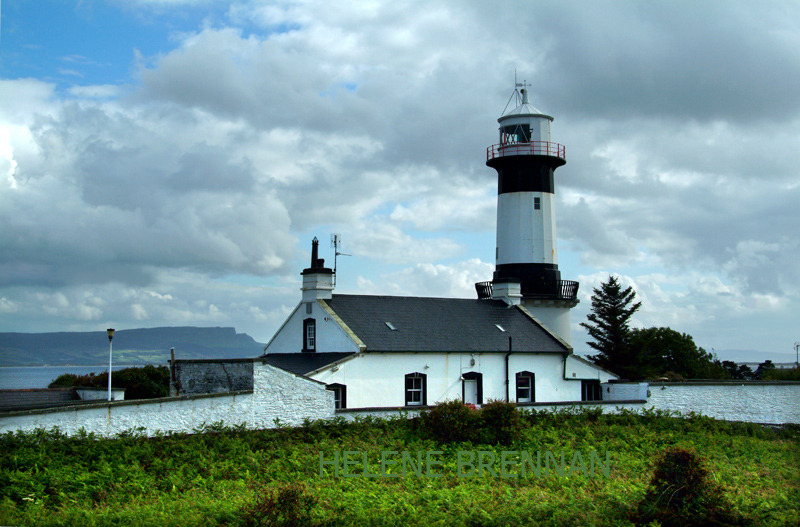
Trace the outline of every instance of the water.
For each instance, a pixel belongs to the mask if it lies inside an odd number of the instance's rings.
[[[24,367],[0,367],[0,389],[48,388],[46,387],[60,375],[67,373],[82,375],[88,374],[93,372],[97,374],[105,372],[109,369],[107,364],[105,365],[87,366],[83,365],[79,366],[46,366]],[[116,370],[129,367],[132,365],[113,365],[112,370]]]

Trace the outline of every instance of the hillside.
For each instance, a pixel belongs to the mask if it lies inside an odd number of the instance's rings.
[[[253,357],[262,354],[264,346],[245,334],[237,333],[234,328],[210,327],[162,327],[124,330],[116,331],[113,341],[114,361],[120,364],[132,364],[165,363],[170,357],[170,348],[175,348],[178,359],[235,358]],[[92,332],[20,333],[0,333],[0,366],[86,365],[102,364],[108,361],[108,340],[105,331]]]

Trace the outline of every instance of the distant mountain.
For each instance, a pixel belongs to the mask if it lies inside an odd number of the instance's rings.
[[[175,348],[177,359],[245,358],[258,356],[263,353],[264,344],[259,343],[246,334],[236,333],[235,328],[209,327],[163,327],[155,328],[120,330],[115,332],[113,340],[113,362],[119,364],[166,364],[170,357],[170,348]],[[109,342],[105,331],[92,332],[24,333],[0,333],[0,366],[86,365],[106,364],[108,360]]]

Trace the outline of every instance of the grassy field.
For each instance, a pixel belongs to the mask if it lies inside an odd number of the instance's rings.
[[[668,448],[680,447],[696,453],[707,467],[710,481],[722,490],[727,509],[744,525],[799,525],[800,517],[800,430],[796,428],[771,429],[756,425],[732,424],[695,416],[680,419],[659,413],[604,415],[592,412],[566,411],[558,414],[528,413],[510,434],[505,423],[474,421],[469,427],[496,427],[493,434],[473,434],[471,442],[436,436],[421,419],[314,422],[302,427],[247,431],[212,425],[193,434],[174,434],[146,439],[133,432],[108,440],[88,436],[67,438],[53,431],[0,435],[0,525],[72,526],[89,525],[161,526],[264,525],[395,526],[400,524],[453,526],[548,525],[632,525],[637,505],[647,493],[656,460]],[[538,452],[543,456],[541,473],[519,462],[525,452],[534,463]],[[550,451],[550,466],[543,463]],[[593,475],[590,463],[597,460]]]

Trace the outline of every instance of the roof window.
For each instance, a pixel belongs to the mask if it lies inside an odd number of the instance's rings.
[[[397,329],[391,322],[387,321],[385,323],[388,328],[393,331],[397,331]]]

